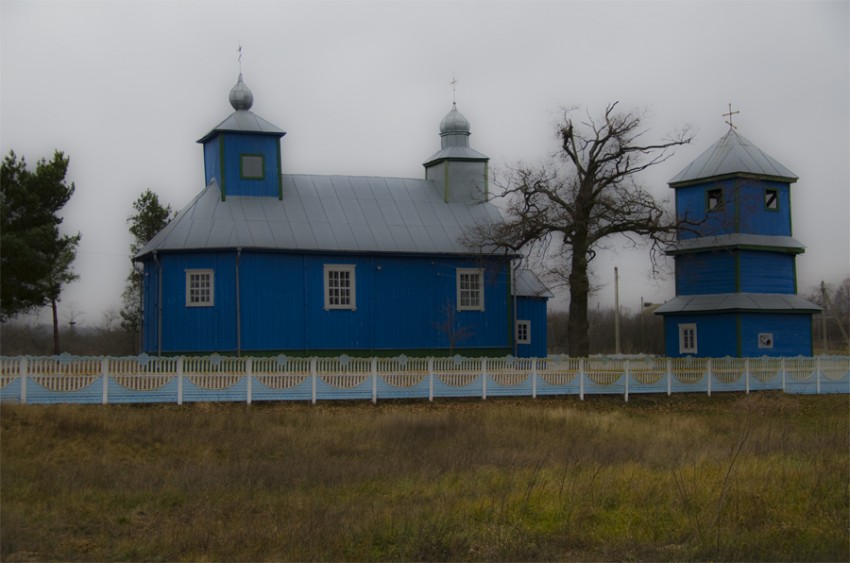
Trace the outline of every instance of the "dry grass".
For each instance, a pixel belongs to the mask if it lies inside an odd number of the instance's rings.
[[[705,397],[632,397],[628,404],[614,397],[424,403],[304,405],[76,406],[2,406],[0,445],[0,554],[3,560],[767,560],[848,560],[850,446],[847,396],[795,396],[767,393]]]

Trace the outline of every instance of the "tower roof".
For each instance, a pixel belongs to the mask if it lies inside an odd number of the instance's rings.
[[[443,119],[440,124],[441,150],[432,155],[423,165],[427,167],[433,163],[447,159],[461,160],[486,161],[490,159],[481,153],[469,147],[470,123],[457,109],[454,102],[451,110]]]
[[[673,187],[700,182],[709,179],[727,176],[744,175],[758,176],[767,179],[775,179],[791,183],[797,180],[796,175],[730,127],[730,130],[713,145],[671,179],[668,184]]]
[[[287,133],[249,110],[253,104],[253,95],[251,91],[243,82],[241,72],[236,83],[229,93],[229,101],[235,111],[228,117],[200,139],[198,143],[204,143],[222,132],[240,132],[264,134],[282,137]]]

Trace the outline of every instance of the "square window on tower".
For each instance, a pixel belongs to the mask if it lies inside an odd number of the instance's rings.
[[[765,209],[775,211],[779,209],[778,190],[774,189],[766,189],[764,193],[765,205]]]
[[[264,159],[262,155],[244,154],[241,157],[240,168],[241,178],[246,179],[264,179]]]
[[[720,188],[715,188],[707,190],[706,201],[706,207],[707,211],[721,211],[723,208],[723,190]]]

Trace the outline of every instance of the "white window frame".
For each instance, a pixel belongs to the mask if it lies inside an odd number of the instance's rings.
[[[185,277],[186,287],[185,300],[186,307],[213,307],[215,294],[214,273],[214,269],[185,269]],[[204,276],[208,277],[209,288],[196,285],[201,281]]]
[[[458,268],[456,276],[456,287],[457,311],[485,311],[484,290],[484,270],[481,268]],[[477,288],[472,289],[463,287],[464,284],[462,280],[468,276],[474,276],[477,281]],[[477,293],[477,303],[472,304],[469,299]]]
[[[325,264],[323,276],[324,284],[324,310],[356,310],[356,277],[355,273],[356,265],[350,264]],[[349,287],[332,287],[332,273],[347,273],[348,277]],[[339,290],[341,289],[348,289],[347,300],[342,294],[338,295],[332,295],[332,290]],[[334,303],[338,297],[340,303]]]
[[[517,344],[531,344],[531,321],[527,320],[516,320],[516,330],[515,335]]]
[[[696,354],[698,350],[697,341],[697,325],[694,323],[678,324],[679,342],[679,354]]]

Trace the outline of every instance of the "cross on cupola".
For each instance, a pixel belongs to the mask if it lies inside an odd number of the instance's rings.
[[[457,81],[453,73],[452,81],[451,79],[450,84],[452,88],[452,100],[454,106],[456,103],[456,87]]]
[[[727,123],[730,127],[730,129],[737,129],[737,127],[733,125],[732,120],[732,116],[740,113],[740,111],[732,111],[732,107],[730,102],[729,105],[729,111],[721,115],[726,118],[727,116],[728,120],[724,122]]]

